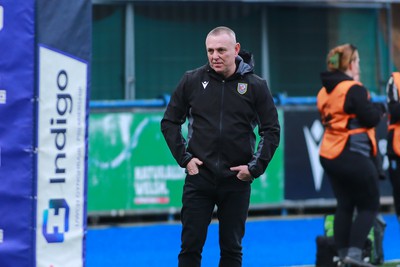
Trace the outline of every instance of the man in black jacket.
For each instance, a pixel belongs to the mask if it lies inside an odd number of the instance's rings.
[[[219,267],[234,267],[242,265],[242,248],[241,244],[244,234],[250,198],[251,184],[253,180],[263,174],[272,158],[280,140],[280,129],[276,108],[266,82],[253,73],[252,56],[248,53],[240,55],[240,44],[236,42],[235,32],[226,27],[218,27],[209,32],[206,39],[206,47],[209,63],[195,70],[186,72],[172,96],[161,122],[161,129],[171,152],[179,165],[186,170],[187,174],[183,191],[181,217],[182,223],[181,250],[179,256],[179,266],[193,267],[200,266],[202,251],[215,206],[217,206],[217,215],[219,222],[220,247],[221,253]],[[181,126],[188,119],[188,135],[186,139],[182,136]],[[258,126],[260,141],[256,149],[254,127]]]

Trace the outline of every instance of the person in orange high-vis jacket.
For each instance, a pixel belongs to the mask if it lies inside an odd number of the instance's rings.
[[[389,160],[389,175],[392,186],[393,192],[393,196],[396,214],[400,223],[400,97],[400,72],[393,72],[387,84],[387,101],[389,114],[388,116],[389,122],[387,139],[388,143],[387,148],[387,153]]]
[[[360,81],[359,55],[356,47],[350,44],[344,44],[334,48],[327,54],[327,72],[321,73],[322,87],[317,96],[317,106],[325,129],[320,148],[320,162],[329,178],[337,203],[334,221],[334,238],[337,251],[341,262],[353,266],[372,266],[362,260],[362,249],[379,210],[379,190],[378,186],[379,174],[375,162],[377,151],[374,127],[379,123],[385,111],[384,105],[371,102],[369,92]]]

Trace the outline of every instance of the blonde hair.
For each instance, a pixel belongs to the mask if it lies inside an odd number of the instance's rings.
[[[357,59],[357,53],[354,53],[358,50],[357,49],[354,45],[350,44],[342,44],[344,45],[337,46],[330,50],[327,56],[327,67],[328,71],[333,71],[338,70],[344,72],[348,69],[350,64],[353,60]]]

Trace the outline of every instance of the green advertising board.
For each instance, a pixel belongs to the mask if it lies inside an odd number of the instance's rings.
[[[90,114],[89,129],[88,205],[88,213],[131,213],[169,211],[175,211],[181,208],[181,198],[185,174],[184,170],[177,165],[167,146],[160,130],[160,122],[164,111],[159,111],[106,113],[96,113]],[[279,147],[266,173],[253,182],[252,189],[251,205],[262,205],[274,203],[280,203],[283,199],[283,148]],[[186,136],[188,127],[183,127],[182,132]]]

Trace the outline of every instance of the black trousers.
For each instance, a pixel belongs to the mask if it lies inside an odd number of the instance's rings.
[[[207,232],[215,206],[217,206],[217,216],[219,223],[220,267],[238,267],[242,266],[242,241],[245,231],[245,224],[248,213],[251,187],[249,182],[240,181],[237,177],[221,178],[213,176],[202,167],[199,174],[186,177],[183,191],[181,217],[182,224],[181,243],[181,250],[178,257],[179,261],[179,267],[197,267],[201,266],[202,251],[206,240]]]
[[[378,172],[375,164],[373,160],[358,153],[345,150],[340,156],[332,160],[321,157],[320,160],[323,167],[329,178],[337,203],[334,222],[334,238],[337,249],[342,249],[350,247],[356,247],[362,249],[379,210],[379,201]]]
[[[392,186],[392,190],[396,214],[399,218],[400,216],[400,158],[396,157],[398,158],[390,158],[389,163],[389,175]]]

